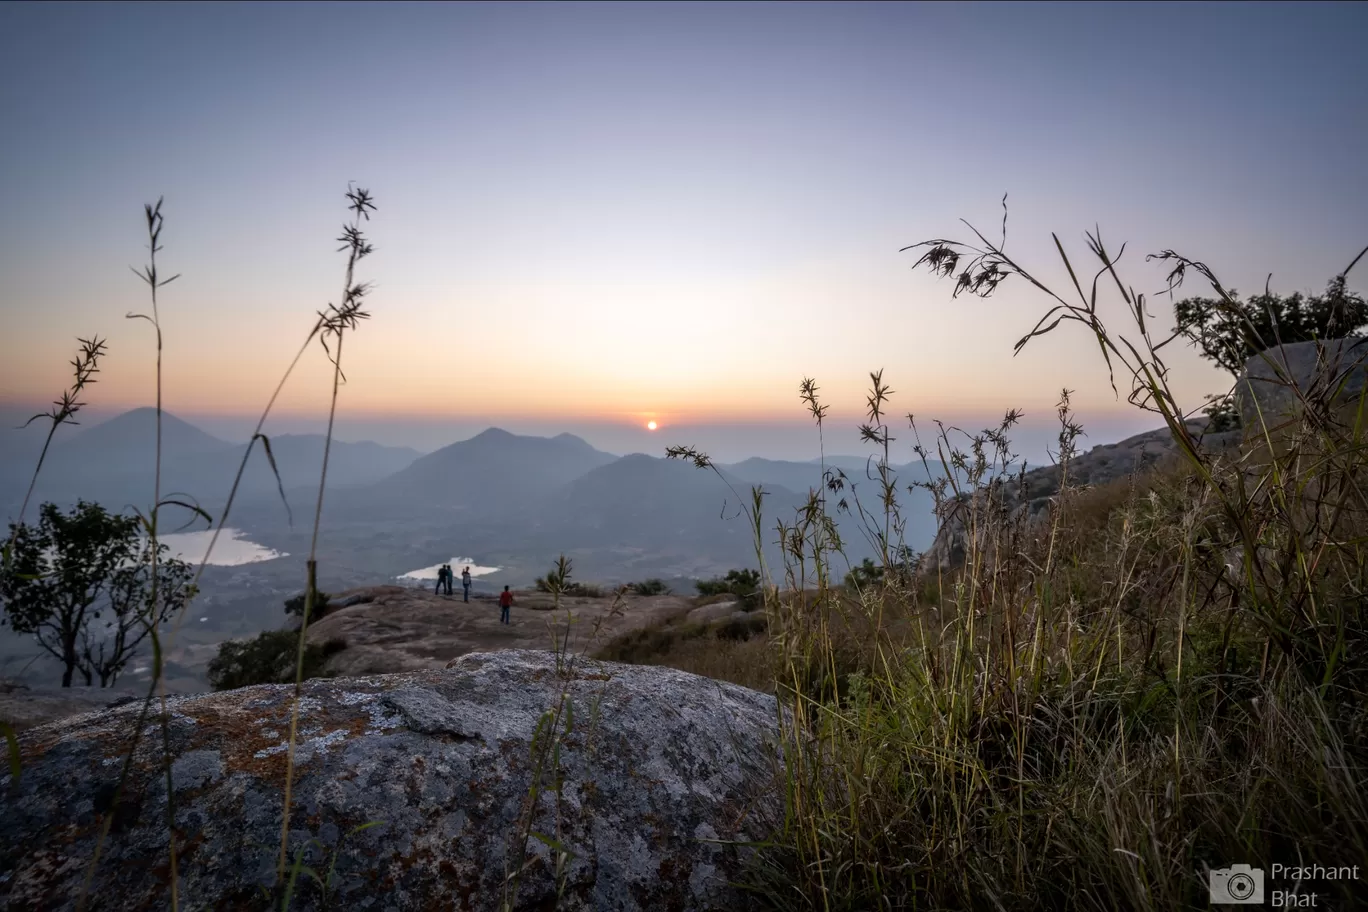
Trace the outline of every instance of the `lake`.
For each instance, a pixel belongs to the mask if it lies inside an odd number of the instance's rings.
[[[442,562],[451,565],[456,575],[456,581],[459,582],[461,572],[465,567],[469,566],[472,578],[476,578],[497,572],[502,568],[479,566],[472,558],[456,556],[447,561]],[[438,564],[401,574],[398,579],[406,581],[431,581],[436,580],[438,571],[443,564]]]
[[[239,530],[226,527],[220,533],[208,566],[234,566],[270,560],[289,556],[260,545],[243,536]],[[214,533],[208,530],[202,531],[161,535],[160,541],[169,546],[171,555],[197,566],[204,557]]]

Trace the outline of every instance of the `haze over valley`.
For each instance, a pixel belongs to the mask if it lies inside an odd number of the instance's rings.
[[[476,593],[528,587],[563,553],[573,561],[575,578],[608,586],[659,577],[680,591],[691,591],[691,581],[721,576],[732,568],[756,566],[753,531],[739,505],[750,502],[752,484],[765,490],[763,519],[767,562],[779,567],[774,521],[791,519],[823,480],[820,462],[752,458],[717,466],[722,475],[659,454],[603,452],[571,433],[542,438],[491,428],[428,453],[371,442],[332,442],[319,548],[319,586],[326,592],[387,583],[432,586],[411,574],[463,555],[477,566]],[[260,440],[252,450],[230,516],[202,578],[200,595],[193,605],[181,683],[187,687],[216,642],[281,626],[284,599],[302,588],[305,557],[309,552],[324,438],[316,435],[280,435],[269,439],[279,484]],[[150,500],[154,477],[155,410],[143,408],[63,433],[48,453],[31,500],[69,506],[81,500],[138,508]],[[198,505],[218,522],[246,445],[217,438],[167,412],[162,419],[162,495]],[[837,523],[852,563],[878,555],[854,507],[854,493],[868,510],[879,508],[875,481],[866,477],[871,465],[857,456],[832,455],[827,467],[846,474],[848,487],[830,499],[848,501]],[[5,516],[18,514],[44,430],[36,427],[1,434],[0,499]],[[936,534],[930,492],[907,487],[929,475],[920,462],[891,467],[906,503],[905,545],[919,552]],[[162,513],[173,554],[198,564],[210,539],[204,518],[173,506]],[[37,652],[27,640],[5,631],[3,659],[12,675]],[[49,672],[41,659],[28,669],[30,675]]]

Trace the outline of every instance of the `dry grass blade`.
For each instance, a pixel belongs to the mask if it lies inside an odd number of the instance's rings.
[[[355,329],[360,321],[370,316],[360,308],[362,300],[369,290],[369,285],[355,282],[354,274],[357,263],[375,250],[360,231],[360,222],[367,219],[376,206],[367,190],[349,187],[346,196],[354,221],[344,227],[339,250],[348,252],[343,295],[339,304],[331,305],[320,314],[320,340],[334,368],[331,398],[308,563],[304,610],[298,640],[295,683],[287,748],[280,848],[277,861],[277,876],[283,878],[286,866],[296,744],[306,648],[306,636],[316,594],[317,548],[339,390],[344,379],[342,371],[343,342],[347,331]],[[328,345],[328,338],[335,339],[336,353]]]

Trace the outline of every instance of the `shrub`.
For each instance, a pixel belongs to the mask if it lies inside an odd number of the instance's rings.
[[[700,596],[710,596],[724,594],[732,594],[740,599],[747,611],[759,605],[761,577],[759,571],[748,569],[731,569],[724,577],[705,580],[696,581],[695,586]]]
[[[1218,433],[1240,429],[1242,425],[1239,409],[1233,395],[1228,394],[1224,396],[1208,396],[1208,405],[1201,410],[1210,418],[1206,431],[1212,433]]]
[[[306,602],[306,592],[300,592],[286,600],[284,604],[285,612],[290,615],[302,618]],[[328,593],[315,589],[313,607],[313,617],[309,618],[311,622],[321,617],[326,608],[331,597]]]
[[[666,595],[670,593],[670,590],[662,580],[657,578],[652,578],[643,581],[629,584],[629,586],[636,594],[644,596]]]
[[[169,556],[169,546],[144,539],[138,517],[110,513],[98,504],[81,501],[64,514],[55,503],[43,503],[37,525],[13,524],[6,554],[10,565],[0,573],[0,627],[8,625],[17,633],[30,635],[42,649],[62,664],[62,687],[71,687],[74,674],[80,674],[88,687],[97,680],[101,687],[113,685],[154,627],[167,623],[194,597],[193,570],[187,563]]]
[[[758,634],[765,632],[768,628],[768,620],[763,613],[751,613],[744,616],[734,617],[718,625],[714,632],[719,639],[745,641]]]
[[[220,644],[217,654],[208,664],[208,678],[214,690],[229,690],[257,684],[290,683],[294,681],[299,641],[298,630],[263,631],[255,639],[230,640]],[[307,644],[304,652],[303,679],[325,677],[324,664],[328,658],[345,648],[345,640],[334,638],[320,644]]]

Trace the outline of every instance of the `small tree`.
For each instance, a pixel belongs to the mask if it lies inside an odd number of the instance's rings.
[[[183,561],[162,556],[170,549],[165,544],[158,545],[158,599],[152,603],[152,544],[141,535],[138,518],[108,513],[102,506],[81,501],[69,514],[63,514],[54,503],[44,503],[37,526],[11,524],[12,566],[0,576],[0,599],[3,603],[3,622],[20,634],[32,634],[43,649],[63,664],[62,687],[69,687],[77,671],[90,686],[97,678],[101,687],[111,686],[155,625],[163,623],[189,601],[194,593],[192,568]]]
[[[571,579],[572,561],[561,554],[550,572],[544,577],[537,578],[533,584],[538,591],[546,592],[558,597],[564,594],[568,594],[567,590],[572,586]]]
[[[1347,289],[1342,274],[1330,281],[1324,294],[1311,296],[1294,293],[1287,297],[1266,293],[1241,301],[1233,290],[1229,293],[1233,304],[1210,298],[1187,298],[1176,303],[1177,331],[1191,339],[1204,356],[1238,378],[1251,357],[1275,345],[1358,336],[1368,324],[1368,301]]]
[[[207,665],[206,675],[212,687],[219,691],[260,684],[292,683],[295,679],[300,632],[291,630],[262,631],[253,639],[231,640],[221,643],[215,656]],[[345,648],[345,640],[333,637],[322,644],[306,643],[304,652],[303,679],[328,676],[324,666],[328,658]]]
[[[669,587],[660,578],[651,578],[646,580],[630,584],[630,586],[638,595],[645,596],[668,595],[670,591]]]
[[[285,613],[302,618],[307,600],[307,590],[292,596],[284,602]],[[331,597],[329,594],[315,588],[312,606],[312,615],[309,619],[311,623],[319,619],[326,608]]]
[[[728,571],[725,577],[696,581],[695,586],[700,596],[708,596],[722,594],[731,594],[737,596],[747,610],[756,607],[759,603],[761,577],[759,571],[748,569],[733,569]]]

